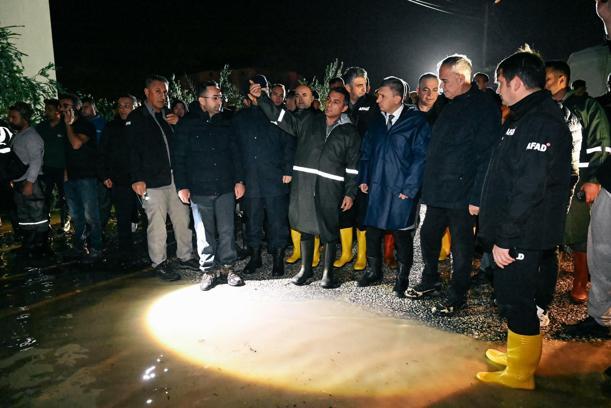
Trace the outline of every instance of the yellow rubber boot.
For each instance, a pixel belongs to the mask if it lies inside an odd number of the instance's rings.
[[[494,349],[488,349],[485,354],[488,359],[494,363],[498,365],[505,366],[507,366],[507,354],[504,352]]]
[[[445,232],[442,238],[440,254],[438,260],[442,261],[446,260],[449,256],[451,251],[451,240],[450,233],[448,228],[446,228]]]
[[[319,236],[315,236],[314,243],[314,250],[312,263],[312,267],[316,267],[319,265],[320,259],[320,240]]]
[[[477,373],[476,378],[483,382],[497,384],[512,388],[532,390],[535,388],[534,374],[539,363],[542,349],[542,337],[540,334],[531,336],[524,335],[520,335],[508,330],[507,351],[506,355],[507,365],[504,370],[495,372],[481,372]]]
[[[361,271],[365,269],[367,265],[366,248],[366,231],[362,231],[357,229],[357,254],[356,261],[354,264],[353,269],[356,271]]]
[[[300,244],[301,240],[301,234],[297,230],[291,229],[291,237],[293,245],[293,252],[291,256],[290,256],[286,259],[286,263],[293,264],[300,260],[301,256]]]
[[[348,263],[352,261],[353,257],[352,251],[353,239],[353,228],[348,228],[340,229],[341,250],[341,254],[340,258],[336,260],[333,264],[334,267],[338,268],[342,267]]]

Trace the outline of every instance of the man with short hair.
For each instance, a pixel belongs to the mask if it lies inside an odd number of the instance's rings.
[[[545,83],[545,68],[541,57],[530,51],[520,51],[505,59],[498,65],[497,74],[500,95],[511,112],[503,127],[502,138],[495,148],[487,170],[481,197],[481,204],[479,237],[492,251],[495,264],[494,279],[496,299],[500,312],[507,318],[507,349],[505,353],[492,349],[486,350],[486,355],[492,362],[505,367],[502,371],[476,373],[480,381],[515,388],[531,390],[535,388],[534,375],[541,356],[542,340],[536,306],[537,293],[548,288],[542,288],[538,276],[543,252],[552,249],[561,242],[569,189],[572,139],[561,112],[548,93],[543,90]]]
[[[331,79],[330,79],[328,83],[329,89],[333,89],[339,87],[345,87],[345,83],[342,77],[335,77]]]
[[[148,243],[148,253],[155,271],[162,280],[171,281],[180,279],[180,275],[172,270],[167,260],[167,240],[166,219],[170,215],[177,245],[176,254],[180,265],[189,268],[196,267],[197,264],[193,258],[192,233],[189,227],[189,209],[178,197],[173,174],[170,148],[174,137],[174,126],[178,121],[178,116],[167,111],[168,99],[168,79],[159,75],[151,75],[145,79],[144,93],[146,98],[143,105],[131,112],[127,118],[127,135],[130,142],[130,173],[132,190],[142,198],[142,205],[148,217],[147,239]]]
[[[296,102],[296,94],[295,90],[290,90],[287,94],[285,99],[285,103],[286,107],[289,112],[293,112],[296,111],[297,107]]]
[[[67,94],[60,96],[60,106],[65,124],[68,144],[66,150],[66,169],[67,179],[64,184],[64,188],[71,218],[74,228],[72,255],[83,258],[85,263],[93,263],[100,259],[102,254],[102,236],[97,189],[99,167],[95,128],[89,121],[81,117],[77,108],[80,104],[80,100],[74,95]],[[89,241],[89,247],[85,244]]]
[[[305,111],[311,109],[312,105],[314,101],[314,95],[313,91],[311,87],[305,84],[300,84],[295,88],[296,102],[296,106],[298,111]]]
[[[448,226],[452,237],[451,249],[453,264],[453,270],[450,287],[446,299],[433,308],[433,313],[450,316],[466,305],[466,299],[470,283],[471,264],[474,252],[474,233],[475,217],[478,213],[481,188],[492,149],[497,140],[501,122],[499,109],[490,95],[480,91],[471,81],[472,64],[465,55],[455,54],[444,59],[438,64],[439,76],[445,96],[449,100],[434,124],[426,161],[421,202],[427,205],[426,215],[421,230],[421,243],[424,265],[421,282],[407,291],[406,296],[415,299],[440,292],[441,287],[438,265],[442,236]]]
[[[119,258],[124,262],[128,262],[133,259],[132,220],[137,207],[137,198],[131,187],[130,166],[130,143],[128,139],[126,126],[127,118],[138,103],[134,95],[124,94],[117,99],[117,116],[106,125],[103,134],[100,149],[100,160],[102,164],[102,178],[105,188],[110,189],[112,200],[115,210],[117,221],[117,229],[119,244]]]
[[[279,83],[278,83],[271,85],[271,89],[270,98],[274,104],[274,105],[279,106],[283,106],[286,94],[286,89],[284,85]]]
[[[360,137],[347,115],[343,115],[348,109],[349,94],[345,89],[337,88],[330,91],[326,103],[324,116],[313,111],[307,112],[301,115],[296,115],[274,106],[263,92],[259,84],[251,83],[250,93],[267,117],[282,129],[297,138],[297,146],[294,162],[289,211],[290,226],[301,233],[301,268],[291,281],[296,285],[305,285],[313,275],[312,264],[314,252],[314,236],[319,234],[321,242],[325,245],[325,251],[321,287],[332,288],[337,286],[333,269],[339,225],[339,211],[348,211],[352,206],[357,187],[356,180],[360,141]]]
[[[596,177],[596,172],[608,155],[607,149],[611,144],[611,129],[603,108],[592,98],[585,96],[577,96],[569,87],[571,74],[569,65],[563,61],[555,60],[546,62],[546,79],[545,88],[550,91],[554,100],[576,116],[581,126],[581,146],[575,145],[575,155],[579,154],[579,159],[577,171],[578,179],[570,204],[566,222],[565,243],[572,249],[574,272],[573,287],[570,294],[572,300],[577,303],[584,303],[587,299],[588,270],[587,265],[587,241],[588,227],[590,220],[590,211],[589,207],[597,197],[600,190],[600,185]]]
[[[249,249],[250,259],[242,273],[251,274],[262,266],[262,243],[264,222],[266,226],[267,252],[273,256],[272,276],[280,276],[284,274],[284,252],[289,236],[288,214],[289,192],[289,184],[292,180],[295,139],[269,121],[259,106],[254,105],[237,112],[232,119],[233,134],[240,148],[241,156],[239,160],[244,168],[244,180],[247,187],[243,202],[246,213],[246,243]],[[262,75],[256,75],[251,79],[261,85],[264,92],[269,93],[269,87],[266,77]],[[282,108],[282,104],[274,102],[273,87],[270,98],[276,107]]]
[[[441,110],[446,101],[445,97],[439,93],[439,78],[433,73],[424,73],[419,79],[416,91],[418,96],[416,106],[418,110],[424,113],[430,125],[433,125]]]
[[[11,140],[11,148],[24,165],[28,165],[27,169],[23,175],[13,180],[14,199],[16,207],[18,224],[23,236],[23,241],[22,245],[25,257],[29,258],[41,256],[48,245],[48,236],[49,216],[44,195],[44,187],[40,177],[42,170],[44,150],[44,142],[35,129],[30,126],[33,113],[31,106],[23,102],[18,102],[9,107],[9,122],[17,132]]]
[[[67,214],[68,210],[64,192],[64,183],[66,163],[65,153],[67,141],[66,130],[60,111],[59,100],[55,99],[47,99],[44,101],[45,107],[45,120],[36,126],[36,130],[42,138],[44,143],[43,173],[41,176],[45,186],[44,192],[47,208],[51,209],[54,188],[57,192],[57,205],[60,209],[61,233],[67,222]]]
[[[203,273],[200,284],[200,290],[206,291],[212,288],[221,276],[226,277],[229,286],[240,286],[244,284],[242,278],[233,269],[237,256],[234,231],[234,222],[235,200],[241,198],[245,192],[245,187],[242,160],[237,139],[227,112],[222,111],[223,96],[219,85],[212,80],[202,85],[198,97],[199,109],[193,109],[183,120],[178,127],[172,153],[178,196],[184,204],[191,204],[197,240],[197,247],[200,258],[199,267]]]
[[[399,263],[393,291],[397,297],[403,297],[409,283],[409,275],[413,262],[413,240],[418,223],[419,199],[427,147],[430,137],[430,127],[424,114],[412,106],[405,105],[405,99],[409,92],[409,86],[402,79],[395,77],[387,77],[382,82],[377,92],[377,103],[382,113],[370,123],[362,145],[359,169],[359,188],[364,194],[368,194],[366,216],[363,222],[367,229],[367,255],[369,267],[358,282],[358,286],[365,286],[382,281],[383,275],[382,271],[381,242],[385,231],[389,231],[393,234]]]
[[[473,77],[473,82],[476,83],[480,91],[489,93],[497,102],[500,109],[502,103],[501,99],[497,93],[493,89],[488,86],[490,80],[488,75],[482,72],[477,72]]]

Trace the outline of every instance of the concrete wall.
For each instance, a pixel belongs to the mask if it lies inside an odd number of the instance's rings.
[[[0,26],[14,26],[12,25],[25,26],[12,29],[21,35],[15,38],[14,43],[19,50],[28,55],[23,57],[23,61],[26,75],[31,76],[35,75],[42,67],[46,66],[49,62],[54,63],[54,57],[51,24],[49,5],[49,0],[0,0]],[[55,77],[54,71],[51,76]]]

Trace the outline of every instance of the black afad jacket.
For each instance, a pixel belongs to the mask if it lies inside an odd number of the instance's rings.
[[[481,197],[479,238],[489,246],[495,245],[508,249],[540,250],[549,249],[562,242],[568,200],[571,169],[571,153],[572,143],[571,134],[564,120],[560,109],[547,92],[539,91],[528,96],[512,106],[510,115],[502,128],[502,138],[495,148],[485,178]]]

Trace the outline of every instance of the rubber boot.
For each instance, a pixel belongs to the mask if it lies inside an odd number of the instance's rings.
[[[408,267],[402,263],[399,263],[397,273],[396,280],[393,289],[393,293],[399,298],[405,298],[405,293],[409,285],[409,273],[410,271]]]
[[[291,256],[286,259],[286,263],[293,264],[300,260],[301,256],[300,246],[301,236],[301,235],[297,230],[291,229],[291,238],[293,245],[293,252]]]
[[[319,236],[315,236],[314,241],[314,249],[312,261],[312,267],[315,268],[319,265],[320,261],[320,240]]]
[[[324,252],[323,271],[323,275],[320,283],[321,287],[326,289],[335,288],[338,286],[334,279],[334,265],[333,261],[335,257],[336,248],[337,244],[334,242],[325,244]]]
[[[542,338],[541,334],[528,336],[526,335],[520,335],[508,330],[507,349],[506,357],[507,365],[504,370],[495,372],[478,372],[476,378],[483,382],[499,384],[507,387],[531,390],[535,388],[534,374],[539,363],[542,349]]]
[[[284,274],[284,249],[280,249],[275,251],[272,255],[273,257],[272,276],[283,276]]]
[[[507,354],[504,352],[494,349],[488,349],[485,354],[488,359],[492,362],[498,365],[503,366],[507,366]]]
[[[292,278],[291,282],[296,285],[300,286],[305,284],[313,275],[312,265],[312,261],[314,249],[314,242],[312,239],[307,241],[300,241],[301,261],[301,267],[298,273]]]
[[[376,283],[380,283],[383,279],[382,265],[382,261],[380,258],[376,258],[368,257],[367,260],[369,266],[366,270],[361,278],[357,283],[357,286],[362,287],[369,286]]]
[[[583,303],[587,301],[588,297],[587,285],[588,281],[587,252],[573,252],[573,259],[574,271],[573,286],[570,295],[573,302],[578,303]]]
[[[256,272],[256,270],[262,266],[261,249],[259,248],[250,248],[249,253],[250,251],[250,257],[249,261],[245,267],[242,272],[245,274],[252,274]]]
[[[357,253],[356,260],[353,267],[354,271],[360,271],[364,270],[367,266],[366,247],[366,231],[357,229],[356,233],[357,237]]]
[[[442,261],[446,260],[449,256],[451,252],[451,238],[450,233],[448,228],[446,228],[445,232],[442,238],[440,254],[438,260]]]
[[[352,248],[353,242],[353,228],[344,228],[340,229],[341,251],[341,255],[339,259],[335,260],[333,267],[340,268],[353,260]]]
[[[394,237],[391,233],[387,233],[384,237],[384,264],[390,269],[397,269],[397,262],[395,256],[395,242]]]

